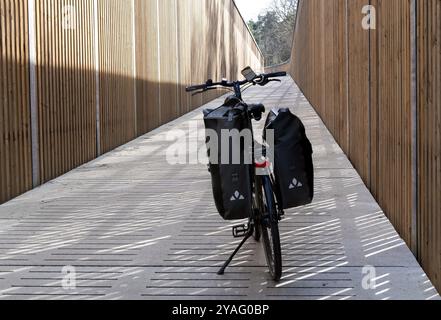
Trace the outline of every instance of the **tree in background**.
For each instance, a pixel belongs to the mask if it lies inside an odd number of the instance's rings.
[[[250,20],[248,24],[258,44],[264,55],[267,67],[268,66],[279,64],[288,61],[291,54],[293,34],[298,0],[273,0],[272,4],[264,15],[259,15],[257,21]]]

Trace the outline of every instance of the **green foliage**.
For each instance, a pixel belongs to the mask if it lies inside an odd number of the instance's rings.
[[[266,13],[258,16],[257,21],[249,21],[248,25],[265,57],[265,62],[267,66],[275,65],[289,60],[291,53],[293,34],[298,0],[273,0],[273,3]]]

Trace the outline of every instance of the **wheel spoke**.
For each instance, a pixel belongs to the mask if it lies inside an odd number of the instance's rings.
[[[263,192],[263,197],[261,194],[260,226],[266,258],[270,273],[274,280],[278,281],[281,276],[281,267],[282,269],[280,238],[278,228],[278,219],[275,218],[277,213],[275,205],[274,196],[270,185],[260,186],[260,187]],[[261,193],[259,189],[256,193]]]

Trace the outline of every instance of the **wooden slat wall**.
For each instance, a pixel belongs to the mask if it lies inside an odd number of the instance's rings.
[[[177,0],[159,0],[160,38],[159,44],[160,48],[159,52],[161,57],[160,62],[161,86],[161,122],[168,122],[179,116],[179,88],[178,63],[179,61],[177,37]]]
[[[352,0],[348,2],[347,12],[348,62],[348,86],[347,90],[348,94],[348,128],[349,157],[365,182],[370,184],[369,171],[369,131],[370,127],[369,118],[369,48],[369,32],[363,29],[361,23],[363,16],[360,9],[365,5],[370,3],[368,0]],[[328,1],[328,5],[333,3]]]
[[[99,0],[99,17],[100,21],[99,32],[100,76],[100,103],[101,151],[104,153],[131,140],[136,137],[135,127],[135,109],[134,82],[133,39],[132,27],[133,23],[133,15],[131,1],[111,0]]]
[[[440,41],[441,23],[440,0],[418,1],[418,42],[418,89],[416,93],[419,98],[417,112],[418,126],[418,162],[412,161],[413,138],[412,125],[412,105],[411,0],[301,0],[294,40],[290,71],[298,84],[313,105],[350,159],[377,200],[400,234],[413,250],[437,287],[441,288],[441,268],[440,171],[441,142],[440,137],[441,80]],[[362,25],[362,7],[369,4],[375,5],[377,13],[376,30],[363,30]],[[418,230],[412,228],[413,206],[417,206]],[[418,202],[413,204],[413,191],[418,189]],[[413,165],[418,172],[417,183],[413,179]],[[417,239],[417,248],[412,246],[412,238]]]
[[[203,9],[205,13],[203,17],[204,28],[209,31],[204,33],[204,46],[206,49],[206,56],[210,58],[210,63],[206,63],[205,77],[214,79],[218,78],[217,71],[218,66],[217,47],[217,39],[218,35],[217,31],[218,27],[217,11],[216,13],[217,2],[203,1]],[[216,91],[207,92],[204,96],[204,102],[211,100],[216,96]],[[207,34],[212,34],[212,37],[208,37]]]
[[[441,153],[441,0],[425,0],[418,3],[418,88],[419,92],[418,99],[418,138],[419,144],[418,157],[419,171],[418,188],[419,192],[418,197],[419,201],[418,214],[419,238],[419,257],[429,276],[436,284],[439,291],[441,287]]]
[[[28,1],[35,1],[36,61],[37,82],[35,89],[37,97],[40,184],[48,181],[195,108],[225,92],[215,91],[193,98],[183,91],[186,85],[203,82],[208,78],[238,78],[242,68],[249,65],[260,71],[263,66],[263,57],[232,0],[4,0],[0,0],[0,204],[32,188],[32,174],[29,69]],[[76,19],[74,29],[63,28],[67,13],[66,6],[74,8],[72,19]],[[98,47],[95,46],[95,25],[97,29]],[[97,103],[100,129],[97,130]],[[97,22],[94,9],[95,1],[97,5]],[[98,67],[95,59],[98,55]]]
[[[347,30],[349,26],[346,22],[347,4],[346,0],[325,1],[321,0],[302,1],[299,10],[297,25],[298,30],[294,33],[296,48],[303,48],[292,51],[292,58],[291,71],[305,94],[310,100],[326,123],[328,127],[337,139],[345,152],[349,153],[348,100],[348,43]],[[355,67],[352,71],[355,77]]]
[[[0,0],[0,203],[32,188],[30,125],[28,76],[29,78],[29,67],[27,63],[29,52],[28,45],[27,2],[13,0]]]
[[[92,11],[91,2],[86,0],[65,0],[59,1],[44,0],[36,2],[37,17],[36,22],[37,44],[37,66],[39,134],[41,183],[48,181],[96,157],[95,104],[95,80],[94,75],[91,71],[94,65]],[[71,20],[75,25],[72,29],[68,28],[63,23],[67,17],[67,11],[63,13],[69,5],[73,8]]]
[[[376,78],[372,86],[372,95],[376,100],[376,104],[370,104],[373,111],[371,122],[375,124],[376,144],[371,150],[370,157],[375,164],[375,168],[371,168],[372,174],[375,178],[369,186],[374,189],[380,204],[394,225],[409,245],[411,244],[412,190],[412,147],[411,116],[412,112],[410,98],[411,94],[410,13],[409,1],[395,0],[379,0],[377,5],[378,15],[378,27],[376,39],[371,45],[376,52],[377,66],[372,65],[370,69],[376,69]]]
[[[192,12],[192,0],[177,0],[178,13],[177,17],[178,19],[178,34],[179,62],[179,102],[181,113],[189,112],[192,108],[192,96],[185,92],[185,85],[192,82],[192,56],[191,47],[193,24],[193,20],[191,16]]]
[[[191,57],[191,67],[193,72],[191,78],[191,83],[201,83],[206,80],[204,68],[206,64],[204,60],[204,56],[203,51],[201,48],[204,44],[203,40],[204,36],[204,26],[203,19],[200,18],[204,16],[203,8],[204,0],[192,0],[191,5],[192,34],[190,48],[192,54]],[[197,96],[192,96],[191,101],[192,106],[194,107],[202,105],[203,95],[195,95]]]
[[[158,43],[160,34],[158,32],[159,25],[158,16],[158,1],[135,0],[136,26],[136,61],[137,77],[136,82],[137,104],[137,121],[138,135],[141,135],[161,125],[160,108],[160,79]]]

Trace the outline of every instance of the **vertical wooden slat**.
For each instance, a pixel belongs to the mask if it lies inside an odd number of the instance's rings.
[[[380,16],[376,14],[376,25],[374,30],[370,30],[370,85],[369,89],[370,109],[370,116],[369,114],[370,122],[370,168],[369,179],[370,183],[369,186],[374,197],[378,198],[379,194],[379,155],[379,148],[380,128],[379,123],[380,119],[379,96],[379,79],[380,69],[379,62],[380,38],[379,34],[380,26]],[[381,0],[371,0],[370,4],[375,8],[376,12],[380,11],[380,4]]]
[[[167,122],[175,118],[178,101],[177,74],[177,63],[175,54],[177,50],[176,35],[176,17],[173,9],[176,4],[174,0],[161,0],[159,3],[159,23],[161,27],[160,36],[160,51],[161,61],[160,65],[161,71],[161,108],[163,116],[163,120]]]
[[[5,78],[6,71],[5,68],[6,63],[5,46],[6,33],[5,26],[5,17],[4,0],[0,0],[0,36],[1,34],[0,43],[0,178],[0,203],[4,202],[7,198],[6,189],[6,176],[7,172],[6,165],[6,147],[4,142],[5,140],[5,127],[6,117],[5,112],[6,107],[4,86],[6,81]]]
[[[5,117],[9,120],[5,124],[5,144],[9,154],[10,154],[12,149],[11,136],[12,119],[11,114],[11,95],[10,97],[11,90],[11,86],[12,82],[7,80],[11,79],[12,67],[13,63],[11,55],[11,45],[12,37],[6,37],[5,50],[5,75],[4,84],[5,92],[4,90],[5,108]],[[15,173],[11,169],[11,161],[14,161],[10,155],[6,157],[6,166],[7,170],[5,178],[6,180],[6,185],[5,190],[7,197],[12,197],[11,182],[11,177]],[[10,7],[10,0],[5,0],[5,11],[6,29],[5,27],[6,34],[12,34],[10,23],[11,21],[11,17],[9,13]]]
[[[8,83],[9,110],[10,120],[9,136],[11,163],[10,164],[10,169],[12,173],[10,176],[9,186],[10,194],[15,194],[15,190],[18,183],[17,178],[17,174],[18,170],[17,165],[19,161],[18,156],[17,131],[17,114],[16,110],[18,94],[17,91],[17,63],[18,55],[16,51],[16,45],[17,37],[11,37],[9,44],[10,55],[9,72],[10,77]],[[16,35],[17,32],[15,21],[17,20],[16,11],[16,2],[11,0],[8,4],[8,9],[10,16],[10,26],[9,33]]]
[[[58,153],[58,146],[56,138],[57,138],[56,103],[55,93],[56,89],[55,68],[56,58],[54,50],[55,48],[54,38],[57,31],[57,27],[55,23],[54,4],[52,1],[47,1],[47,18],[46,22],[48,26],[47,42],[48,44],[48,63],[46,67],[48,71],[48,76],[46,85],[48,90],[48,103],[44,106],[47,112],[49,132],[48,131],[49,145],[49,155],[51,164],[49,168],[50,176],[56,176],[57,161]]]
[[[182,114],[191,110],[191,96],[185,92],[185,86],[191,84],[191,76],[192,72],[191,65],[191,58],[192,54],[191,49],[191,43],[192,25],[191,12],[192,4],[191,0],[177,0],[178,12],[177,16],[178,20],[178,39],[180,74],[179,85],[180,83],[179,94]]]
[[[25,164],[25,155],[23,151],[24,136],[22,131],[23,125],[23,120],[22,116],[26,116],[22,114],[23,110],[23,81],[17,81],[16,93],[17,95],[17,108],[18,113],[17,118],[17,142],[18,150],[17,154],[18,164],[20,174],[16,176],[17,193],[24,189],[24,185],[26,178],[23,174],[25,172],[24,168]],[[15,2],[15,9],[18,19],[15,20],[17,37],[16,41],[17,63],[17,78],[21,80],[23,75],[22,71],[24,52],[22,51],[23,47],[23,24],[19,21],[23,21],[22,2]]]
[[[6,33],[4,20],[5,15],[3,14],[4,10],[4,5],[3,0],[0,0],[0,36],[1,34],[0,43],[0,176],[2,177],[0,183],[0,202],[4,202],[7,198],[6,191],[6,150],[4,142],[5,138],[5,126],[6,118],[4,113],[5,107],[5,93],[4,89],[5,79],[5,69],[6,59],[4,50],[5,48],[5,38]]]

